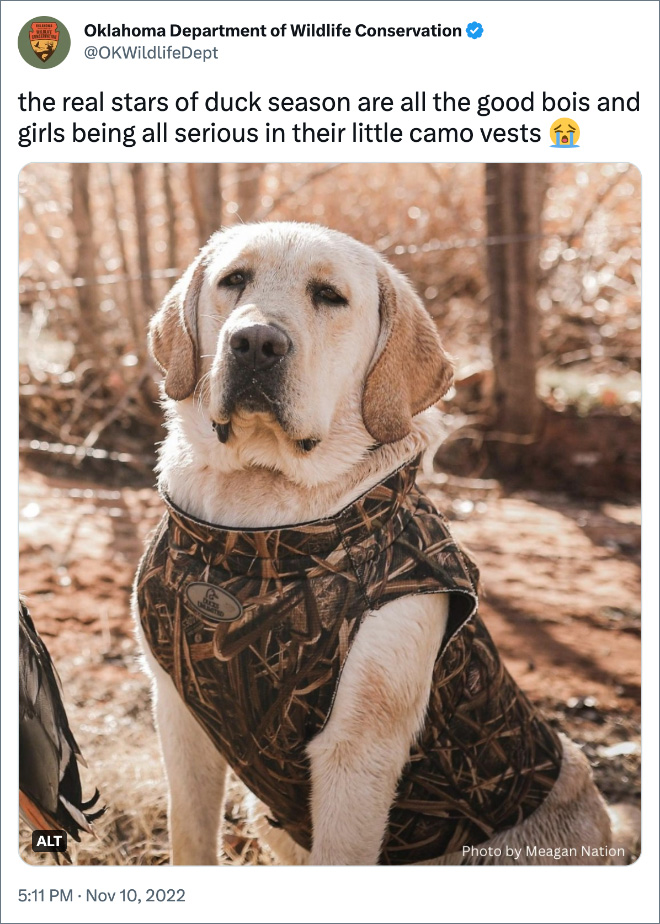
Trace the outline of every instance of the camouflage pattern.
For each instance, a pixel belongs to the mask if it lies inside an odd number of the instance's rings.
[[[184,701],[242,781],[269,806],[274,825],[282,826],[302,847],[311,848],[310,777],[306,746],[328,721],[343,665],[363,618],[399,596],[446,592],[450,594],[449,623],[436,660],[426,724],[400,780],[380,858],[382,864],[402,864],[432,859],[483,841],[526,818],[542,803],[559,775],[561,744],[508,674],[477,611],[477,569],[453,541],[447,523],[415,484],[418,459],[396,472],[337,515],[323,520],[274,530],[227,530],[189,517],[165,497],[168,508],[142,560],[136,581],[141,624],[155,657],[172,678]]]

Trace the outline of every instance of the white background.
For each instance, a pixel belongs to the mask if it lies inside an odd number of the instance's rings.
[[[654,2],[316,2],[62,2],[3,2],[2,7],[2,613],[3,788],[2,837],[3,921],[460,921],[657,921],[658,813],[657,788],[658,562],[658,3]],[[643,178],[644,470],[644,824],[642,857],[633,867],[544,869],[487,868],[341,869],[243,868],[195,869],[147,868],[35,868],[24,865],[17,856],[16,793],[17,789],[15,611],[17,561],[16,518],[17,450],[17,174],[29,161],[552,161],[558,158],[585,161],[631,161],[639,167]],[[283,95],[390,95],[396,100],[422,89],[468,97],[536,94],[537,112],[479,117],[471,113],[422,113],[246,115],[243,124],[346,123],[358,120],[408,126],[473,126],[476,140],[469,144],[292,144],[222,144],[114,145],[66,143],[18,148],[18,127],[29,123],[143,125],[168,118],[172,125],[241,125],[241,117],[203,112],[115,116],[111,112],[42,115],[18,112],[18,92],[55,96],[96,94],[103,88],[108,96],[126,94],[179,96],[192,93]],[[476,19],[485,26],[482,39],[253,39],[86,39],[85,23],[147,25],[244,25],[301,22],[388,25],[465,25]],[[17,904],[18,888],[72,888],[77,895],[90,888],[107,890],[186,887],[186,905],[67,904]],[[73,43],[66,62],[45,71],[28,66],[19,55],[16,36],[25,22],[35,16],[54,16],[66,23]],[[87,61],[84,47],[114,44],[219,47],[219,62]],[[539,111],[541,93],[591,97],[591,112],[575,113],[582,131],[578,151],[552,150],[548,129],[558,114]],[[521,125],[540,127],[541,143],[485,144],[479,140],[478,127]],[[640,90],[640,113],[598,113],[593,102],[601,95],[630,97]]]

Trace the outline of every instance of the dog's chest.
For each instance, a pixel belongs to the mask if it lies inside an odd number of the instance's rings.
[[[322,726],[328,714],[337,676],[366,607],[355,599],[354,581],[338,578],[336,573],[317,566],[312,573],[283,572],[268,578],[261,573],[232,575],[221,567],[213,567],[175,544],[165,522],[150,555],[151,567],[142,570],[138,588],[142,626],[159,664],[171,675],[179,691],[198,717],[203,711],[205,728],[239,773],[242,765],[253,770],[266,754],[272,754],[274,741],[289,758],[304,760],[304,745]],[[337,625],[337,608],[343,608],[346,617]]]

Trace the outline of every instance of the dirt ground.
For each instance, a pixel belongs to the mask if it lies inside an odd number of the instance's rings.
[[[521,493],[505,497],[492,490],[457,497],[434,480],[422,482],[440,508],[452,518],[455,536],[469,547],[481,567],[484,590],[482,612],[512,674],[555,724],[582,746],[592,763],[598,784],[609,801],[638,802],[640,791],[640,507],[633,505],[574,501],[557,494]],[[129,611],[131,583],[145,538],[163,512],[156,492],[148,487],[111,488],[101,481],[56,477],[24,466],[20,481],[20,587],[60,672],[71,723],[89,767],[82,771],[87,796],[98,786],[108,811],[98,824],[98,840],[87,837],[74,853],[78,864],[158,864],[168,862],[165,785],[150,708],[148,679],[141,671]],[[235,780],[226,805],[227,860],[236,863],[273,861],[252,835],[245,816],[245,792]],[[52,862],[50,855],[34,858],[22,827],[21,853],[28,862]]]

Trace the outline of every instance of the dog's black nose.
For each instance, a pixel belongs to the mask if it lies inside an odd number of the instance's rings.
[[[255,324],[236,331],[231,335],[229,342],[232,353],[239,363],[257,370],[264,370],[274,365],[284,357],[290,350],[291,342],[287,335],[280,329],[272,325]]]

